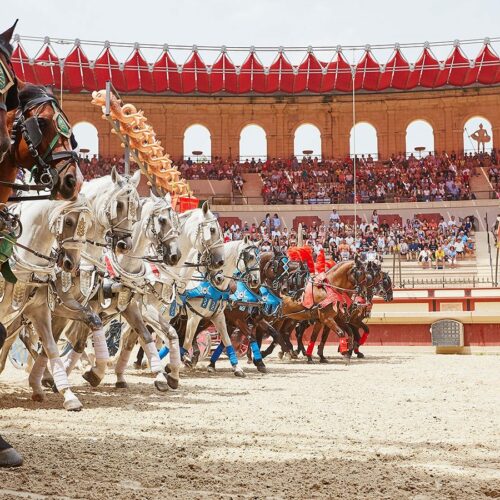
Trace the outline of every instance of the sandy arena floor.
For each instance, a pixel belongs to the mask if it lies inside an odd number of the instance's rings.
[[[78,372],[71,377],[86,408],[78,414],[63,411],[60,397],[51,393],[42,405],[31,402],[24,373],[9,367],[0,379],[0,430],[24,454],[26,465],[18,470],[0,471],[0,498],[75,498],[98,499],[209,498],[413,498],[418,500],[444,498],[500,498],[500,355],[449,356],[395,353],[366,348],[367,358],[346,366],[330,351],[332,362],[327,365],[308,365],[302,360],[287,364],[274,359],[267,363],[273,373],[263,376],[245,365],[247,379],[234,378],[225,360],[216,376],[210,376],[200,368],[193,375],[183,378],[181,390],[163,395],[154,390],[149,374],[129,370],[129,391],[114,390],[112,374],[108,374],[102,387],[94,391],[82,384]]]

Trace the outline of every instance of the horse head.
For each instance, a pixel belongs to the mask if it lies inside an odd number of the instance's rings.
[[[79,158],[76,150],[77,144],[68,119],[62,110],[57,100],[45,87],[25,83],[19,91],[19,108],[12,124],[12,137],[13,141],[12,152],[13,160],[16,165],[32,171],[35,183],[42,189],[49,189],[53,198],[68,200],[75,200],[82,186],[83,179],[79,166]]]
[[[381,296],[385,302],[389,302],[393,300],[393,292],[392,281],[389,274],[386,272],[382,272],[382,276],[378,283],[374,288],[373,293],[375,295]]]
[[[17,19],[13,26],[0,35],[0,162],[2,162],[5,155],[9,149],[11,144],[9,131],[7,125],[7,112],[16,109],[19,103],[18,98],[17,81],[11,63],[11,59],[13,48],[10,44],[17,21]]]
[[[48,226],[50,231],[54,237],[56,242],[57,264],[64,272],[72,272],[78,268],[80,260],[80,254],[86,242],[88,230],[92,223],[92,212],[85,196],[79,195],[75,201],[63,202],[58,201],[54,202],[54,208],[49,215]]]
[[[261,282],[261,278],[259,260],[259,254],[258,247],[252,242],[248,236],[245,236],[243,240],[240,242],[239,249],[239,254],[236,263],[236,271],[238,278],[248,283],[251,288],[255,288],[259,286]]]
[[[181,257],[181,251],[179,245],[179,219],[171,204],[171,197],[169,193],[164,197],[157,196],[151,192],[151,197],[153,204],[152,210],[147,217],[145,233],[155,248],[156,255],[161,256],[164,264],[174,266],[178,263]]]
[[[132,249],[132,229],[134,224],[140,218],[139,209],[139,196],[137,190],[140,180],[140,171],[136,171],[133,176],[121,176],[113,166],[111,175],[93,180],[85,184],[83,190],[91,203],[97,222],[101,227],[102,235],[110,245],[113,252],[120,254],[127,254]]]
[[[196,209],[190,210],[181,215],[181,223],[183,233],[188,236],[190,247],[198,252],[198,265],[205,267],[210,271],[215,271],[220,269],[224,266],[225,260],[223,236],[218,222],[215,216],[210,210],[208,202],[204,202],[201,209]]]

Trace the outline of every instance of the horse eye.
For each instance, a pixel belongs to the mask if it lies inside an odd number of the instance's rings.
[[[117,202],[117,209],[123,209],[123,203],[121,202]]]
[[[210,230],[211,234],[215,234],[216,231],[214,227],[211,227]]]
[[[159,216],[158,221],[160,225],[165,225],[166,223],[166,218],[164,217],[160,217]]]
[[[70,227],[73,226],[73,221],[70,219],[66,219],[65,222],[66,225]]]

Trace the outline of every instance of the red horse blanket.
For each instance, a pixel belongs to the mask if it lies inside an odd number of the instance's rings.
[[[352,304],[352,300],[346,292],[341,292],[328,283],[325,273],[320,273],[314,277],[312,281],[307,284],[302,297],[302,304],[304,308],[309,309],[315,306],[319,306],[320,308],[324,308],[331,304],[336,312],[338,309],[339,305],[344,309],[348,307]],[[318,304],[314,302],[314,286],[323,289],[326,293],[326,297]]]

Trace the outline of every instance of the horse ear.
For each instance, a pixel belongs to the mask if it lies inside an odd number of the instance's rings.
[[[141,178],[141,172],[139,169],[132,175],[131,179],[131,183],[137,188],[139,185]]]
[[[18,22],[18,19],[16,19],[16,20],[12,26],[12,27],[8,29],[0,35],[0,37],[5,43],[9,44],[11,40],[16,26]]]
[[[209,206],[209,202],[207,201],[205,201],[202,206],[202,210],[204,215],[208,215],[207,214],[210,208]]]
[[[118,184],[121,179],[121,178],[115,166],[113,166],[111,172],[111,178],[114,184]]]
[[[247,234],[246,236],[245,234],[244,241],[243,239],[244,244],[248,244],[250,243],[250,239]]]

